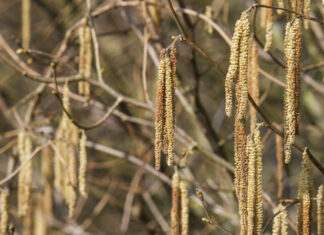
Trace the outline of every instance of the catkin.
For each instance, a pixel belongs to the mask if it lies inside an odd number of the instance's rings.
[[[249,57],[248,62],[248,89],[251,96],[257,105],[259,104],[259,87],[258,68],[259,70],[258,61],[258,48],[254,40],[254,36],[251,36],[249,40]],[[256,127],[257,120],[256,111],[253,106],[252,104],[249,105],[250,115],[250,132],[253,133]]]
[[[322,185],[321,185],[318,190],[317,197],[317,234],[320,235],[324,235],[324,186]]]
[[[24,216],[26,215],[29,208],[30,200],[31,187],[32,175],[32,165],[31,160],[29,160],[30,156],[32,152],[32,147],[31,138],[23,131],[21,131],[18,136],[18,143],[19,159],[21,164],[27,160],[29,161],[27,163],[19,173],[18,180],[18,215],[20,216]]]
[[[277,167],[277,172],[278,184],[277,197],[280,198],[281,198],[283,194],[284,184],[283,186],[284,171],[284,167],[283,148],[283,141],[281,136],[277,135],[276,136],[276,149]],[[275,127],[281,131],[282,128],[278,125]]]
[[[159,6],[150,5],[149,7],[148,5],[148,8],[150,15],[151,16],[153,21],[159,31],[161,28],[161,11]],[[161,4],[161,0],[151,0],[149,1],[159,5]]]
[[[188,235],[189,233],[189,200],[188,193],[186,185],[183,181],[180,181],[181,200],[181,230],[180,234],[183,235]]]
[[[232,102],[233,104],[232,97],[232,84],[236,75],[238,70],[239,60],[240,44],[240,40],[242,33],[242,26],[241,28],[242,22],[241,18],[236,22],[234,32],[232,39],[232,42],[231,51],[228,71],[226,75],[225,82],[225,111],[227,116],[230,117],[232,112]]]
[[[247,142],[246,150],[248,157],[248,181],[247,202],[247,206],[248,226],[248,230],[247,234],[249,235],[253,235],[254,233],[254,226],[255,208],[256,178],[256,153],[255,144],[251,138],[253,137],[249,136],[248,135]]]
[[[268,8],[267,11],[266,28],[266,36],[265,34],[266,41],[264,46],[264,50],[267,51],[269,51],[272,44],[273,36],[273,10],[270,8]],[[268,0],[268,6],[272,6],[272,0]]]
[[[267,8],[262,7],[260,10],[260,25],[263,29],[264,28],[266,27],[267,17]],[[260,4],[263,5],[267,5],[268,1],[269,0],[260,0]]]
[[[25,49],[29,49],[31,37],[31,16],[30,12],[31,8],[31,0],[22,0],[22,47]]]
[[[306,18],[309,18],[310,16],[311,4],[311,0],[304,0],[304,6],[303,13]],[[309,27],[309,20],[305,19],[304,20],[304,26],[307,30]]]
[[[166,119],[166,124],[165,122],[168,140],[168,155],[167,164],[172,167],[174,160],[174,123],[173,102],[173,96],[174,98],[173,91],[173,85],[172,76],[171,65],[171,61],[168,57],[166,60],[166,89],[166,108],[165,106],[166,112],[165,111]]]
[[[277,0],[277,4],[279,8],[284,8],[285,7],[284,2],[284,0]],[[277,11],[278,14],[282,14],[284,11],[279,9]]]
[[[179,198],[180,194],[179,185],[179,174],[177,170],[176,170],[172,178],[172,200],[171,219],[171,234],[174,235],[178,235],[179,219]]]
[[[291,23],[288,23],[286,27],[285,44],[286,72],[285,104],[284,115],[285,122],[284,131],[284,141],[285,163],[289,163],[291,158],[291,146],[294,142],[299,120],[299,105],[300,94],[299,96],[300,88],[300,67],[300,49],[301,45],[300,40],[300,19],[298,18]]]
[[[213,11],[211,6],[207,5],[205,9],[205,15],[210,19],[214,18],[213,17]],[[212,34],[213,32],[213,28],[209,23],[205,23],[204,28],[208,34]]]
[[[91,78],[92,57],[92,51],[91,34],[91,30],[89,26],[87,26],[87,20],[83,19],[82,25],[79,29],[79,41],[80,45],[79,50],[79,74],[83,76],[87,79]],[[85,95],[88,99],[90,96],[90,85],[88,82],[84,81],[80,81],[78,84],[78,90],[80,95]]]
[[[0,197],[1,210],[0,227],[0,233],[1,235],[5,235],[7,230],[8,224],[8,220],[9,216],[8,213],[9,209],[8,200],[8,190],[2,190],[1,193]]]
[[[248,98],[248,77],[247,79],[248,73],[247,74],[248,68],[248,52],[249,30],[249,22],[247,13],[243,12],[241,17],[242,23],[242,32],[240,42],[239,68],[238,75],[238,80],[236,86],[237,88],[239,88],[235,90],[240,92],[236,92],[236,100],[238,100],[238,105],[236,111],[237,116],[240,121],[244,119],[246,115]]]
[[[313,181],[311,168],[310,164],[310,160],[308,155],[307,148],[305,148],[303,155],[302,167],[302,171],[299,179],[298,190],[298,199],[300,203],[299,203],[297,219],[297,224],[298,234],[302,234],[305,235],[309,234],[310,235],[312,231],[312,207],[313,185]]]
[[[160,62],[158,77],[158,91],[156,108],[155,131],[155,167],[158,171],[160,169],[161,159],[161,150],[162,148],[166,154],[167,152],[167,164],[171,167],[174,163],[174,152],[175,142],[174,137],[175,115],[175,98],[176,76],[176,51],[175,47],[171,47],[170,58],[165,54],[168,53],[164,50],[161,51]]]
[[[263,216],[262,191],[262,143],[260,133],[257,129],[254,133],[254,140],[256,151],[256,190],[255,215],[255,233],[257,234],[261,234],[263,221]]]
[[[284,206],[280,203],[274,210],[274,214],[277,214],[275,217],[274,216],[272,231],[272,235],[288,235],[288,229],[287,216],[287,212]],[[280,213],[278,214],[276,213]]]
[[[166,91],[165,84],[165,75],[166,67],[165,52],[164,49],[161,53],[160,60],[158,75],[158,90],[156,106],[155,130],[155,169],[158,170],[160,169],[161,159],[161,152],[163,141],[163,136],[164,136],[163,132],[165,124],[165,89]]]
[[[87,197],[85,177],[86,177],[87,164],[87,160],[86,143],[86,135],[84,130],[82,130],[82,132],[80,142],[80,148],[79,172],[79,190],[81,195],[86,198]]]
[[[74,212],[74,208],[76,201],[77,196],[76,191],[78,183],[77,170],[77,151],[79,144],[79,129],[76,127],[64,112],[56,134],[56,146],[61,156],[58,154],[55,155],[54,166],[55,177],[54,182],[55,186],[61,194],[69,207],[69,216],[73,218]],[[63,104],[65,109],[69,112],[71,111],[70,103],[69,98],[69,91],[68,84],[65,84],[63,90]],[[62,160],[64,163],[63,165]]]

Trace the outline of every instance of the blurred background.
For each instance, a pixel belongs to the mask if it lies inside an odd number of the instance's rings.
[[[42,155],[55,156],[51,148],[43,148],[33,159],[31,212],[25,219],[17,216],[17,176],[1,186],[9,189],[9,226],[19,234],[168,234],[170,226],[171,191],[170,185],[173,169],[168,167],[163,159],[161,172],[154,171],[154,121],[155,115],[146,99],[143,84],[143,75],[146,76],[148,97],[155,104],[159,51],[172,43],[172,37],[180,34],[165,0],[129,1],[91,0],[92,19],[98,42],[102,77],[107,86],[122,95],[146,105],[137,105],[131,102],[122,102],[108,119],[99,127],[86,131],[88,141],[87,150],[88,161],[86,178],[88,198],[78,196],[74,218],[68,218],[68,207],[56,189],[52,189],[52,213],[44,215],[42,208],[45,181],[53,182],[52,173],[47,180],[42,169]],[[34,149],[55,138],[55,134],[62,116],[62,109],[57,99],[52,93],[54,86],[33,80],[22,75],[21,70],[49,78],[50,62],[57,61],[57,77],[64,77],[78,74],[79,62],[79,45],[78,30],[82,19],[88,15],[87,1],[77,0],[30,0],[30,37],[28,53],[15,53],[22,47],[22,0],[1,0],[0,5],[0,130],[0,178],[5,178],[10,167],[18,167],[17,135],[22,128],[27,128],[31,135]],[[234,233],[239,235],[239,217],[233,182],[233,118],[226,118],[224,110],[224,75],[211,66],[184,42],[178,41],[176,47],[178,52],[176,118],[176,154],[181,177],[187,184],[190,196],[190,211],[189,234],[224,234],[213,225],[203,222],[202,218],[206,216],[202,203],[195,195],[197,190],[203,191],[207,209],[214,222]],[[302,74],[301,123],[296,142],[303,146],[307,146],[323,166],[324,110],[324,87],[323,80],[324,32],[321,23],[311,22],[308,30],[303,29],[301,66],[305,70]],[[221,35],[206,23],[206,18],[212,20],[227,37],[231,38],[235,23],[242,12],[252,5],[254,1],[232,0],[172,0],[178,15],[188,35],[212,58],[226,71],[230,54],[230,47]],[[259,49],[259,67],[266,72],[259,75],[261,108],[271,122],[282,125],[285,72],[267,53]],[[69,82],[72,118],[85,125],[93,124],[105,114],[108,108],[114,104],[116,96],[101,86],[91,85],[91,94],[88,104],[83,96],[78,95],[77,82]],[[268,197],[264,202],[264,226],[273,214],[273,207],[278,204],[277,168],[275,134],[261,127],[263,139],[263,188]],[[295,199],[297,195],[298,176],[301,170],[301,153],[293,149],[291,164],[285,166],[283,199]],[[273,43],[270,51],[280,62],[284,63],[284,31],[288,18],[286,14],[279,15],[274,12]],[[324,8],[319,1],[313,1],[311,9],[311,16],[322,19]],[[297,206],[292,206],[288,211],[291,222],[290,233],[294,234]],[[323,175],[313,166],[313,173],[315,189],[323,182]],[[97,80],[95,52],[92,47],[92,79]],[[265,32],[258,24],[259,14],[256,25],[256,33],[263,43]],[[271,223],[266,229],[266,235],[271,233]],[[151,2],[157,5],[144,5]]]

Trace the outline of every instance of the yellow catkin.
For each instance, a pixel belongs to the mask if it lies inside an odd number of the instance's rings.
[[[89,26],[87,26],[87,20],[83,19],[82,25],[79,29],[79,41],[80,45],[79,52],[79,74],[83,76],[88,79],[91,77],[92,55],[91,31],[91,30]],[[84,95],[88,98],[90,97],[90,85],[89,83],[84,81],[79,81],[78,86],[79,94]]]
[[[188,235],[189,233],[189,200],[188,193],[186,185],[183,181],[180,181],[181,200],[181,228],[180,235]]]
[[[53,201],[52,197],[53,183],[53,151],[50,147],[46,148],[42,151],[41,162],[41,169],[44,181],[44,191],[40,201],[38,203],[38,207],[40,207],[40,209],[42,217],[43,218],[39,220],[44,224],[39,225],[39,228],[41,232],[36,234],[47,234],[47,225],[46,220],[43,219],[46,218],[51,218],[53,215]]]
[[[267,8],[263,8],[263,6],[260,10],[260,25],[263,29],[264,28],[266,27],[267,17]],[[268,1],[269,0],[260,0],[260,4],[263,5],[267,5]]]
[[[172,73],[171,66],[171,61],[167,56],[166,61],[166,73],[165,77],[166,83],[166,95],[165,107],[166,111],[165,112],[166,118],[166,122],[165,122],[168,140],[168,154],[167,165],[172,166],[174,162],[174,144],[175,146],[174,138],[174,121],[173,102],[174,104],[173,98],[174,100],[173,89]]]
[[[234,32],[232,39],[232,42],[230,58],[228,71],[226,75],[225,82],[225,111],[227,116],[230,117],[232,112],[232,102],[233,104],[232,97],[232,84],[237,73],[239,64],[240,44],[240,40],[242,33],[242,27],[241,29],[242,22],[241,18],[236,22]]]
[[[245,127],[243,123],[238,120],[237,116],[235,116],[234,135],[234,146],[235,154],[234,158],[235,162],[235,182],[236,194],[238,199],[240,219],[241,229],[241,233],[242,235],[247,233],[247,203],[246,205],[247,197],[247,181],[248,173],[247,168],[248,168],[247,164],[246,147]],[[236,104],[237,107],[237,101]]]
[[[41,235],[45,235],[48,234],[47,231],[47,223],[46,219],[48,218],[44,213],[41,200],[38,200],[36,208],[33,212],[34,216],[33,225],[33,234]]]
[[[171,235],[178,235],[179,227],[179,198],[180,194],[179,185],[179,174],[177,170],[176,170],[172,178],[172,200],[171,219]]]
[[[86,179],[87,161],[86,142],[86,135],[84,130],[82,130],[82,132],[80,142],[80,149],[79,153],[80,157],[79,164],[79,189],[80,193],[83,197],[87,197],[86,186],[86,182],[85,177]]]
[[[248,231],[247,234],[249,235],[253,235],[254,233],[254,223],[255,211],[256,181],[256,150],[255,145],[251,136],[247,136],[247,141],[246,152],[248,156],[248,180],[247,201],[247,215],[248,219],[247,223],[248,227]]]
[[[283,148],[283,141],[281,136],[277,135],[276,136],[276,149],[277,167],[278,186],[277,195],[278,196],[276,197],[281,198],[283,194],[284,184],[283,186],[284,171],[284,167]],[[276,125],[276,128],[280,130],[281,131],[282,127],[281,129],[280,125]]]
[[[312,207],[313,185],[313,179],[312,174],[309,157],[308,155],[307,148],[305,148],[303,155],[302,167],[302,171],[299,179],[298,188],[298,197],[299,203],[297,219],[297,224],[298,234],[308,235],[309,234],[310,235],[312,231]]]
[[[284,139],[285,163],[289,163],[291,158],[291,144],[293,144],[295,140],[296,126],[295,92],[296,82],[295,84],[296,68],[296,46],[297,26],[298,22],[299,24],[299,19],[297,19],[292,23],[288,23],[286,28],[285,43],[285,54],[287,71],[286,72],[286,77],[285,100],[285,104],[284,117],[285,121],[284,132]]]
[[[25,49],[29,49],[31,37],[31,16],[30,12],[31,8],[31,0],[22,0],[22,47]]]
[[[78,183],[77,170],[77,151],[79,144],[79,130],[72,122],[64,112],[58,129],[56,135],[56,146],[61,156],[57,155],[56,154],[54,164],[55,176],[55,187],[59,190],[65,201],[69,207],[69,216],[73,218],[74,212],[74,208],[76,201],[76,192]],[[71,110],[69,98],[69,89],[68,84],[64,84],[63,100],[63,104],[66,110],[70,112]],[[61,162],[64,161],[64,164]]]
[[[295,62],[296,60],[295,69],[295,116],[296,114],[295,120],[296,118],[295,127],[296,133],[298,133],[299,126],[300,120],[300,89],[301,91],[300,84],[300,70],[301,46],[302,37],[301,26],[301,21],[300,19],[296,19],[295,26],[293,27],[296,27],[296,37],[295,41],[296,45],[296,57]]]
[[[272,44],[273,36],[273,10],[270,8],[268,8],[267,11],[266,29],[266,36],[265,34],[266,41],[264,46],[264,50],[267,51],[269,51]],[[272,0],[268,0],[268,6],[272,6]]]
[[[28,161],[28,162],[19,173],[18,180],[18,215],[21,216],[25,216],[29,208],[30,200],[31,187],[32,177],[32,165],[31,161]],[[32,147],[31,138],[23,131],[21,131],[18,136],[18,143],[19,159],[21,164],[27,160],[28,160],[32,152]]]
[[[166,91],[165,84],[166,60],[165,59],[165,52],[164,49],[161,53],[161,57],[158,74],[158,90],[156,106],[155,130],[155,169],[158,170],[160,169],[161,161],[161,152],[163,141],[163,136],[164,136],[163,132],[165,124],[165,89]]]
[[[7,230],[8,224],[8,220],[9,216],[8,213],[9,209],[8,202],[8,190],[3,190],[1,191],[0,200],[1,210],[0,227],[0,233],[1,235],[5,235]]]
[[[241,120],[245,118],[247,110],[248,94],[248,77],[247,79],[248,73],[248,52],[249,30],[249,21],[248,16],[246,12],[243,12],[241,17],[242,23],[242,33],[240,41],[240,48],[239,63],[238,80],[236,84],[237,89],[236,90],[236,99],[238,102],[238,104],[236,112],[237,115],[239,120]]]
[[[317,234],[320,235],[324,235],[324,186],[322,185],[321,185],[318,190],[317,197]]]
[[[251,36],[249,40],[249,54],[248,75],[248,89],[251,96],[257,105],[259,104],[259,90],[258,65],[258,48],[254,40],[254,36]],[[257,120],[256,111],[253,106],[252,104],[249,105],[250,115],[250,132],[253,133],[256,127]]]
[[[274,210],[274,214],[277,214],[274,219],[273,221],[272,234],[273,235],[288,235],[288,230],[287,215],[287,211],[286,211],[284,206],[280,203]],[[279,213],[279,214],[276,213],[280,212]]]
[[[213,11],[211,6],[207,5],[205,9],[205,15],[210,19],[214,18],[213,17]],[[206,23],[205,22],[204,28],[208,34],[212,34],[213,32],[213,28],[210,24]]]
[[[153,21],[159,31],[161,28],[161,11],[159,6],[150,5],[149,7],[148,5],[148,8],[150,15],[151,16]],[[161,0],[148,0],[146,1],[151,2],[159,5],[160,3],[161,5]]]
[[[278,7],[283,8],[285,7],[284,0],[277,0],[277,3]],[[281,14],[285,11],[281,10],[277,10],[278,15],[279,14]]]
[[[272,233],[272,235],[280,235],[281,225],[281,218],[280,214],[279,214],[275,216],[273,220]],[[273,210],[273,213],[276,214],[280,211],[280,206],[281,204]]]
[[[305,17],[308,17],[306,18],[310,17],[311,4],[311,0],[305,0],[304,3],[304,7],[303,11],[305,12],[303,12]],[[304,26],[307,30],[309,27],[309,20],[305,19],[304,20]]]
[[[255,209],[255,234],[261,234],[263,221],[263,216],[262,191],[262,143],[260,133],[257,129],[254,133],[254,140],[256,152],[256,167],[255,172],[256,170],[256,190]]]

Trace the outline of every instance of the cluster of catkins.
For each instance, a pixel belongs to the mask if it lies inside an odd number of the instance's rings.
[[[174,152],[175,142],[174,138],[175,116],[175,98],[176,76],[176,48],[172,46],[170,53],[170,58],[168,55],[168,51],[164,50],[161,51],[160,62],[158,74],[158,89],[156,109],[155,130],[155,168],[159,171],[161,164],[161,152],[162,148],[167,155],[167,164],[171,167],[174,163]]]
[[[171,221],[171,234],[174,235],[188,235],[189,229],[189,200],[188,193],[185,182],[181,180],[180,181],[180,176],[178,170],[176,170],[172,178],[172,198]]]
[[[232,110],[232,85],[235,81],[235,119],[234,130],[235,168],[235,182],[236,192],[239,204],[239,213],[241,217],[241,234],[260,234],[262,226],[262,150],[262,145],[259,131],[257,127],[257,119],[255,109],[250,104],[250,135],[246,135],[246,127],[248,92],[255,102],[259,104],[258,69],[258,48],[254,41],[253,37],[249,37],[249,21],[247,13],[243,12],[240,18],[236,23],[232,43],[229,69],[226,75],[225,87],[226,105],[225,110],[227,116],[231,116]]]
[[[82,197],[88,197],[85,188],[85,179],[87,159],[86,152],[86,136],[84,130],[81,131],[81,138],[79,138],[80,131],[64,112],[58,129],[56,133],[55,140],[56,147],[58,151],[55,155],[54,162],[54,184],[56,188],[62,195],[69,207],[69,216],[72,217],[74,213],[74,209],[77,196],[77,187],[79,181],[79,190]],[[71,112],[69,97],[68,95],[69,91],[68,84],[64,84],[63,103],[64,107],[67,112]],[[77,163],[78,155],[79,157],[79,175],[77,178]]]
[[[87,24],[87,20],[83,18],[82,25],[79,29],[79,41],[80,45],[79,50],[79,74],[83,76],[84,78],[89,79],[91,76],[92,57],[91,30],[89,26]],[[78,90],[80,95],[83,95],[89,99],[90,95],[90,85],[88,82],[84,81],[80,81],[78,84]]]

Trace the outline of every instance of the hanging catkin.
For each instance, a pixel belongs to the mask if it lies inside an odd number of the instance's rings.
[[[241,121],[246,117],[248,97],[248,53],[249,30],[249,21],[247,13],[243,12],[241,17],[242,21],[242,33],[240,41],[240,48],[239,63],[238,80],[236,84],[236,99],[238,103],[238,105],[236,108],[236,116],[237,114],[239,120]]]
[[[172,200],[171,219],[171,235],[178,235],[179,227],[179,209],[180,207],[179,203],[180,195],[179,182],[180,184],[179,178],[179,174],[177,170],[176,170],[172,178]]]
[[[302,171],[299,179],[298,188],[298,201],[299,199],[298,215],[297,224],[298,234],[302,235],[310,235],[312,231],[312,207],[313,185],[313,180],[309,157],[307,148],[305,148],[303,155],[302,167]]]
[[[0,199],[1,210],[0,227],[0,235],[5,235],[7,230],[8,224],[8,220],[9,216],[8,213],[9,209],[8,200],[8,190],[3,189],[1,192]]]
[[[91,77],[92,55],[91,30],[89,26],[87,26],[87,20],[83,18],[82,25],[79,29],[79,41],[80,45],[79,50],[79,74],[83,76],[87,79]],[[84,95],[85,96],[89,99],[90,95],[90,85],[88,82],[84,81],[80,81],[78,84],[78,90],[80,95]]]
[[[55,180],[54,182],[55,186],[62,195],[69,207],[69,216],[73,217],[74,212],[74,208],[76,200],[77,179],[77,151],[79,144],[79,129],[70,121],[68,116],[64,112],[56,134],[56,146],[58,150],[59,154],[58,153],[55,155],[54,164]],[[68,84],[65,84],[63,88],[63,105],[66,111],[70,112],[71,110],[69,98],[69,91]]]
[[[189,233],[189,200],[188,193],[186,185],[183,181],[180,181],[181,200],[181,228],[180,235],[188,235]]]
[[[241,18],[236,22],[234,32],[232,39],[232,42],[231,51],[228,71],[226,75],[225,82],[225,108],[226,114],[229,118],[230,117],[232,112],[232,102],[233,104],[232,97],[232,84],[237,73],[239,65],[240,40],[242,33],[242,26],[241,28],[242,22]]]
[[[266,34],[265,39],[266,39],[265,43],[264,48],[265,51],[269,51],[272,44],[273,36],[273,12],[272,8],[268,8],[267,10],[266,23]],[[272,0],[268,0],[268,6],[272,6]]]
[[[306,18],[309,18],[310,16],[311,4],[311,0],[304,0],[304,6],[303,13]],[[304,20],[304,26],[307,30],[309,27],[309,20],[305,19]]]
[[[288,163],[290,162],[291,154],[291,145],[294,143],[299,121],[300,91],[300,53],[301,41],[300,24],[301,22],[299,17],[292,22],[287,24],[286,29],[285,42],[285,46],[286,72],[285,104],[284,115],[285,122],[284,131],[284,142],[285,162]]]
[[[19,172],[18,181],[18,215],[20,216],[24,216],[26,215],[29,208],[30,202],[31,185],[32,169],[32,165],[31,160],[29,160],[30,156],[32,152],[32,145],[30,137],[27,135],[25,131],[20,131],[19,135],[18,136],[18,148],[20,165],[26,161],[28,161],[21,171]]]
[[[87,161],[86,142],[86,135],[84,130],[82,130],[80,142],[79,159],[79,190],[81,195],[86,198],[87,197],[86,186],[86,179],[85,181],[87,166]]]
[[[30,12],[31,8],[31,0],[22,0],[22,45],[23,49],[29,49],[31,36],[31,16]]]
[[[205,9],[205,13],[206,17],[207,17],[212,20],[213,18],[213,11],[211,6],[209,5],[207,5]],[[204,28],[208,34],[212,34],[213,32],[213,28],[209,23],[205,23]]]
[[[284,186],[283,183],[284,171],[284,167],[283,148],[283,141],[281,136],[277,135],[276,136],[276,150],[277,168],[278,187],[277,193],[277,197],[280,198],[282,197],[283,193]],[[280,130],[281,131],[282,129],[280,125],[276,125],[276,128]]]
[[[231,116],[232,108],[232,84],[236,75],[239,77],[236,81],[236,101],[238,101],[238,106],[236,106],[236,112],[240,120],[245,119],[248,94],[248,86],[247,82],[248,72],[248,54],[249,48],[248,44],[249,30],[249,24],[247,12],[243,12],[240,18],[236,23],[232,41],[231,53],[230,58],[230,64],[226,75],[225,82],[225,110],[227,117]]]
[[[162,148],[166,154],[167,152],[167,164],[171,167],[174,163],[174,152],[175,142],[174,137],[175,115],[175,101],[176,71],[176,51],[175,47],[171,47],[170,58],[166,55],[168,53],[164,50],[161,51],[159,70],[158,77],[158,91],[156,108],[155,131],[155,168],[160,170],[161,154],[161,150]]]
[[[249,40],[249,54],[248,75],[248,89],[251,96],[257,105],[259,104],[259,87],[258,68],[259,70],[258,61],[258,48],[254,40],[254,36],[251,36]],[[250,132],[253,133],[256,126],[257,120],[256,111],[253,106],[252,104],[249,105],[250,115]]]
[[[322,185],[321,185],[318,190],[317,197],[317,234],[320,235],[324,235],[324,186]]]
[[[277,0],[277,4],[279,8],[284,8],[285,7],[284,2],[284,0]],[[278,8],[277,12],[278,14],[282,14],[284,11],[283,10],[279,10]]]
[[[247,202],[247,234],[251,235],[256,234],[261,234],[262,224],[263,219],[262,212],[262,145],[259,130],[256,129],[252,137],[251,135],[247,137],[246,153],[248,160],[248,179]]]
[[[160,62],[158,74],[158,90],[156,106],[155,130],[155,169],[158,170],[160,169],[161,159],[161,149],[162,149],[164,133],[163,132],[165,124],[165,90],[166,90],[165,86],[165,82],[166,62],[165,55],[166,51],[162,49],[160,57]]]
[[[260,10],[260,25],[263,29],[264,28],[266,27],[267,17],[267,8],[262,7]],[[269,0],[260,0],[260,4],[263,5],[267,5],[268,1]]]
[[[274,216],[272,231],[272,235],[288,235],[288,229],[287,216],[287,212],[284,206],[280,203],[274,210],[273,213],[278,215]],[[280,214],[277,214],[278,213]]]

